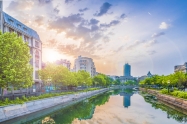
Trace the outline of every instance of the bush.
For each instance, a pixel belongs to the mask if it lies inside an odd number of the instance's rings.
[[[168,90],[166,89],[162,89],[160,92],[163,94],[168,94]]]
[[[170,90],[169,94],[168,92],[168,88],[167,90],[166,88],[161,90],[160,91],[161,94],[165,94],[173,96],[180,98],[187,99],[187,92],[181,91],[180,92],[177,88],[173,88],[173,91]]]
[[[18,98],[20,97],[16,97],[16,99],[12,102],[15,104],[23,104],[25,102],[21,99]]]
[[[170,94],[177,97],[180,92],[181,91],[175,91]]]
[[[71,94],[75,93],[73,92],[64,92],[60,93],[49,93],[43,94],[39,96],[32,96],[27,98],[24,96],[23,95],[21,99],[20,100],[17,96],[15,100],[9,100],[7,97],[4,101],[0,101],[0,106],[4,106],[12,104],[22,104],[28,101],[36,100],[41,99],[53,97],[64,95]],[[87,89],[79,92],[84,92],[89,91],[98,90],[98,88],[91,88]]]

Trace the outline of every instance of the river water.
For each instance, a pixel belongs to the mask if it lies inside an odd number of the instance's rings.
[[[140,92],[134,91],[128,89],[122,90],[115,90],[90,98],[66,107],[56,106],[59,108],[50,108],[44,111],[21,117],[10,121],[3,122],[7,124],[9,123],[14,124],[12,123],[18,124],[22,123],[31,124],[88,124],[187,124],[187,116],[185,115],[183,110],[179,111],[171,108],[163,104],[158,101],[152,96],[147,95]]]

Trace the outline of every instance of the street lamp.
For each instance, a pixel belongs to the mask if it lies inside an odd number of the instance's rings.
[[[168,94],[169,92],[169,88],[170,80],[167,81],[168,85]]]

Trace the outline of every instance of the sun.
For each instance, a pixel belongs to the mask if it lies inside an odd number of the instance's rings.
[[[53,62],[59,59],[60,59],[60,55],[57,51],[50,49],[48,51],[47,49],[47,54],[46,58],[48,62]]]

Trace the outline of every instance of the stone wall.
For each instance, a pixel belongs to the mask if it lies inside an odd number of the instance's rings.
[[[140,90],[148,93],[157,97],[157,99],[167,103],[181,108],[187,110],[187,100],[181,98],[177,98],[172,96],[159,93],[159,91],[148,89],[143,88],[139,88]]]
[[[55,97],[49,98],[38,100],[27,102],[23,104],[13,105],[6,106],[0,107],[0,122],[1,122],[12,119],[18,117],[28,114],[38,111],[54,106],[64,103],[69,103],[76,100],[87,97],[87,98],[101,93],[105,92],[109,90],[110,89],[107,88],[99,90],[85,92],[76,94],[72,94],[68,95]]]

